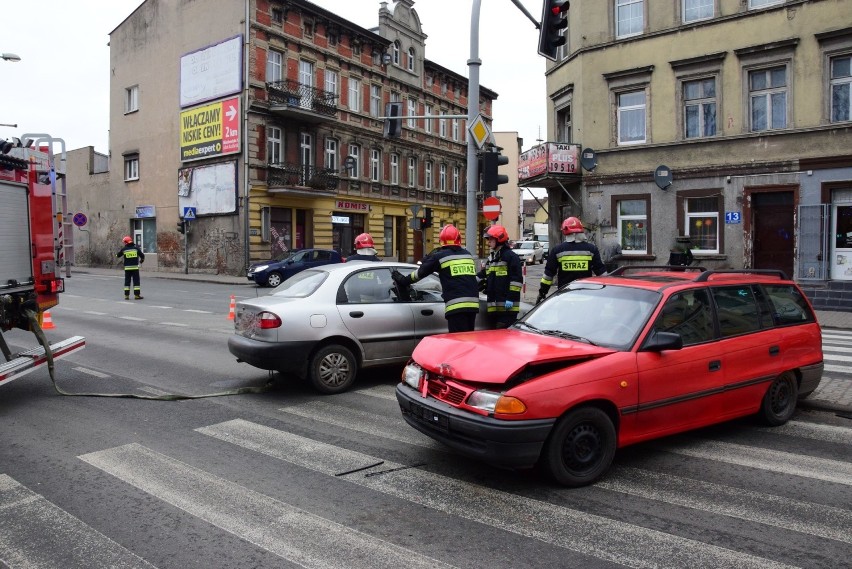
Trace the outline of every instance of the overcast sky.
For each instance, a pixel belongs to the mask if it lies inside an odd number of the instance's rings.
[[[108,152],[109,33],[141,4],[143,0],[3,0],[0,30],[0,53],[13,53],[21,57],[20,62],[0,61],[0,139],[25,133],[44,133],[64,139],[68,150],[90,146],[103,153]],[[480,84],[499,94],[494,106],[494,131],[517,131],[524,140],[524,149],[534,146],[538,138],[546,139],[545,80],[545,60],[537,54],[538,33],[533,24],[510,0],[482,0],[480,27]],[[467,77],[470,51],[471,0],[419,0],[414,4],[426,33],[426,58]],[[378,26],[379,0],[312,0],[317,4],[365,28]],[[540,17],[541,0],[520,0],[536,20]]]

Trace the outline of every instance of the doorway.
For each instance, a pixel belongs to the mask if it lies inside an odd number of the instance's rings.
[[[794,275],[794,252],[795,248],[794,227],[794,216],[795,200],[794,191],[759,191],[751,193],[751,209],[753,257],[752,269],[774,269],[781,270],[791,279]]]

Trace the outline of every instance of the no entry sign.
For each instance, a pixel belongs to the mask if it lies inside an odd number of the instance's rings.
[[[499,199],[493,196],[486,198],[483,202],[483,215],[486,219],[491,220],[496,220],[499,216],[501,212],[501,203]]]

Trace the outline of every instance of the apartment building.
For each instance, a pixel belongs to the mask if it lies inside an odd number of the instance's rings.
[[[568,173],[550,172],[520,181],[549,189],[551,241],[558,237],[559,220],[575,214],[590,228],[606,260],[622,264],[666,264],[672,251],[689,246],[697,265],[714,268],[778,269],[802,282],[819,308],[852,310],[852,60],[852,0],[602,0],[593,2],[571,2],[565,44],[547,71],[548,139],[573,150],[577,169]]]
[[[129,231],[160,270],[212,271],[239,274],[249,262],[274,257],[301,247],[334,248],[348,255],[357,234],[371,232],[382,258],[416,261],[436,246],[441,224],[453,223],[465,230],[467,121],[452,116],[467,115],[467,78],[426,58],[427,36],[411,0],[379,3],[377,27],[368,30],[306,0],[147,0],[110,34],[110,155],[112,168],[106,197],[102,184],[90,187],[83,183],[72,191],[93,220],[88,257],[100,259]],[[402,133],[397,139],[384,136],[386,105],[392,102],[403,103]],[[495,91],[480,88],[480,111],[490,124]],[[413,210],[432,215],[432,227],[421,231],[410,228]]]

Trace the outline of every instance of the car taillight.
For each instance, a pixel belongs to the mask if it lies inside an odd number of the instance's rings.
[[[277,328],[282,325],[282,320],[276,315],[272,313],[268,312],[261,312],[259,315],[259,324],[261,329],[268,329]]]

